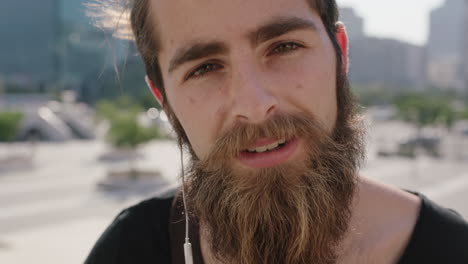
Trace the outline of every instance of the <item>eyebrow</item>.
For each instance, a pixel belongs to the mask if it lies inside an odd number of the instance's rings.
[[[262,43],[272,39],[288,33],[292,31],[308,29],[306,30],[318,31],[316,24],[312,21],[305,19],[297,17],[280,17],[278,18],[272,19],[272,21],[260,27],[256,30],[249,33],[248,38],[252,46],[256,46]]]
[[[317,27],[313,21],[297,17],[278,17],[280,18],[275,18],[261,26],[257,29],[248,33],[247,38],[252,46],[257,46],[262,43],[288,33],[292,31],[308,29],[308,30],[317,31]],[[206,57],[223,54],[227,54],[229,50],[228,46],[224,43],[219,41],[210,41],[206,42],[200,41],[195,41],[176,50],[175,54],[169,64],[169,74],[182,65],[191,61],[198,60]]]
[[[228,53],[228,49],[227,45],[221,42],[217,41],[210,42],[197,42],[191,43],[181,48],[176,51],[174,56],[171,60],[169,64],[169,73],[173,72],[177,68],[183,64],[206,57],[215,55],[224,54]]]

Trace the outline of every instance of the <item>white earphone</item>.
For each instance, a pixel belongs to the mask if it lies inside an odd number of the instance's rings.
[[[185,193],[185,177],[183,159],[183,149],[181,144],[178,145],[180,145],[181,157],[181,161],[182,183],[182,192],[184,208],[185,219],[186,227],[185,225],[186,230],[185,237],[184,250],[185,264],[193,264],[193,257],[192,248],[191,244],[189,240],[189,221],[188,212]]]

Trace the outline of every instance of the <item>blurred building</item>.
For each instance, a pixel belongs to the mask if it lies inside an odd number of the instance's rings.
[[[96,96],[99,76],[106,68],[113,68],[114,64],[118,65],[126,57],[128,42],[117,41],[108,33],[96,28],[86,13],[86,4],[92,1],[86,0],[0,0],[0,34],[2,38],[0,45],[0,80],[8,87],[19,90],[26,89],[37,91],[44,90],[51,86],[75,90],[82,97],[89,99]]]
[[[358,16],[353,8],[343,7],[345,8],[340,8],[340,21],[341,21],[345,24],[348,35],[348,37],[350,41],[357,40],[361,39],[365,37],[364,30],[364,21],[362,17]]]
[[[367,86],[372,85],[379,85],[389,88],[406,90],[409,89],[423,90],[425,83],[425,48],[396,40],[370,37],[366,37],[355,41],[351,41],[350,52],[350,79],[354,84]]]
[[[0,77],[4,82],[17,84],[15,86],[24,86],[41,83],[44,83],[57,78],[59,63],[57,50],[60,28],[58,13],[59,11],[58,2],[54,0],[2,0],[0,3],[0,33],[1,37],[0,48]]]
[[[463,58],[464,66],[464,79],[465,85],[464,83],[465,93],[467,93],[468,95],[468,0],[465,0],[465,11],[464,15],[465,19],[464,26],[464,41],[463,45],[464,49],[464,60]]]
[[[464,26],[464,13],[466,13],[466,0],[446,0],[442,6],[431,11],[430,20],[430,28],[428,44],[428,59],[427,70],[430,83],[435,86],[448,89],[462,89],[464,85],[464,77],[463,68],[464,62],[463,49],[467,46],[463,44],[464,40]]]
[[[350,80],[354,86],[371,86],[376,85],[396,89],[416,89],[420,90],[424,88],[426,81],[425,65],[426,63],[425,48],[420,46],[412,45],[398,40],[377,38],[366,36],[364,32],[364,21],[362,17],[358,16],[353,8],[340,8],[340,20],[345,23],[350,41]]]

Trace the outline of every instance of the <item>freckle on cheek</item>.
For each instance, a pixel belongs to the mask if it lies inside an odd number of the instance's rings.
[[[197,103],[196,102],[196,100],[194,98],[190,97],[188,98],[190,103],[193,104]]]
[[[300,84],[296,86],[297,91],[298,90],[302,90],[304,88],[303,85]]]

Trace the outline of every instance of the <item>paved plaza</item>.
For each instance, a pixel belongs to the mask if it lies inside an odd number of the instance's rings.
[[[65,143],[42,143],[36,146],[32,163],[0,170],[0,263],[28,264],[33,263],[61,264],[66,263],[82,263],[95,241],[120,210],[147,197],[153,196],[176,184],[180,166],[180,155],[176,144],[171,141],[155,141],[142,148],[138,166],[150,170],[158,170],[163,174],[154,186],[153,191],[142,191],[137,188],[132,190],[106,191],[98,188],[98,183],[104,179],[108,170],[126,164],[100,161],[100,157],[109,151],[109,147],[99,141],[74,141]],[[457,210],[468,219],[468,162],[454,158],[436,159],[424,156],[414,159],[408,159],[395,157],[387,158],[377,157],[375,153],[380,139],[373,138],[369,147],[369,159],[361,174],[404,188],[422,192],[432,199],[443,205]],[[28,145],[15,145],[15,151],[28,151]],[[0,144],[0,152],[12,147]],[[388,129],[375,127],[376,131],[380,129],[388,132]]]

